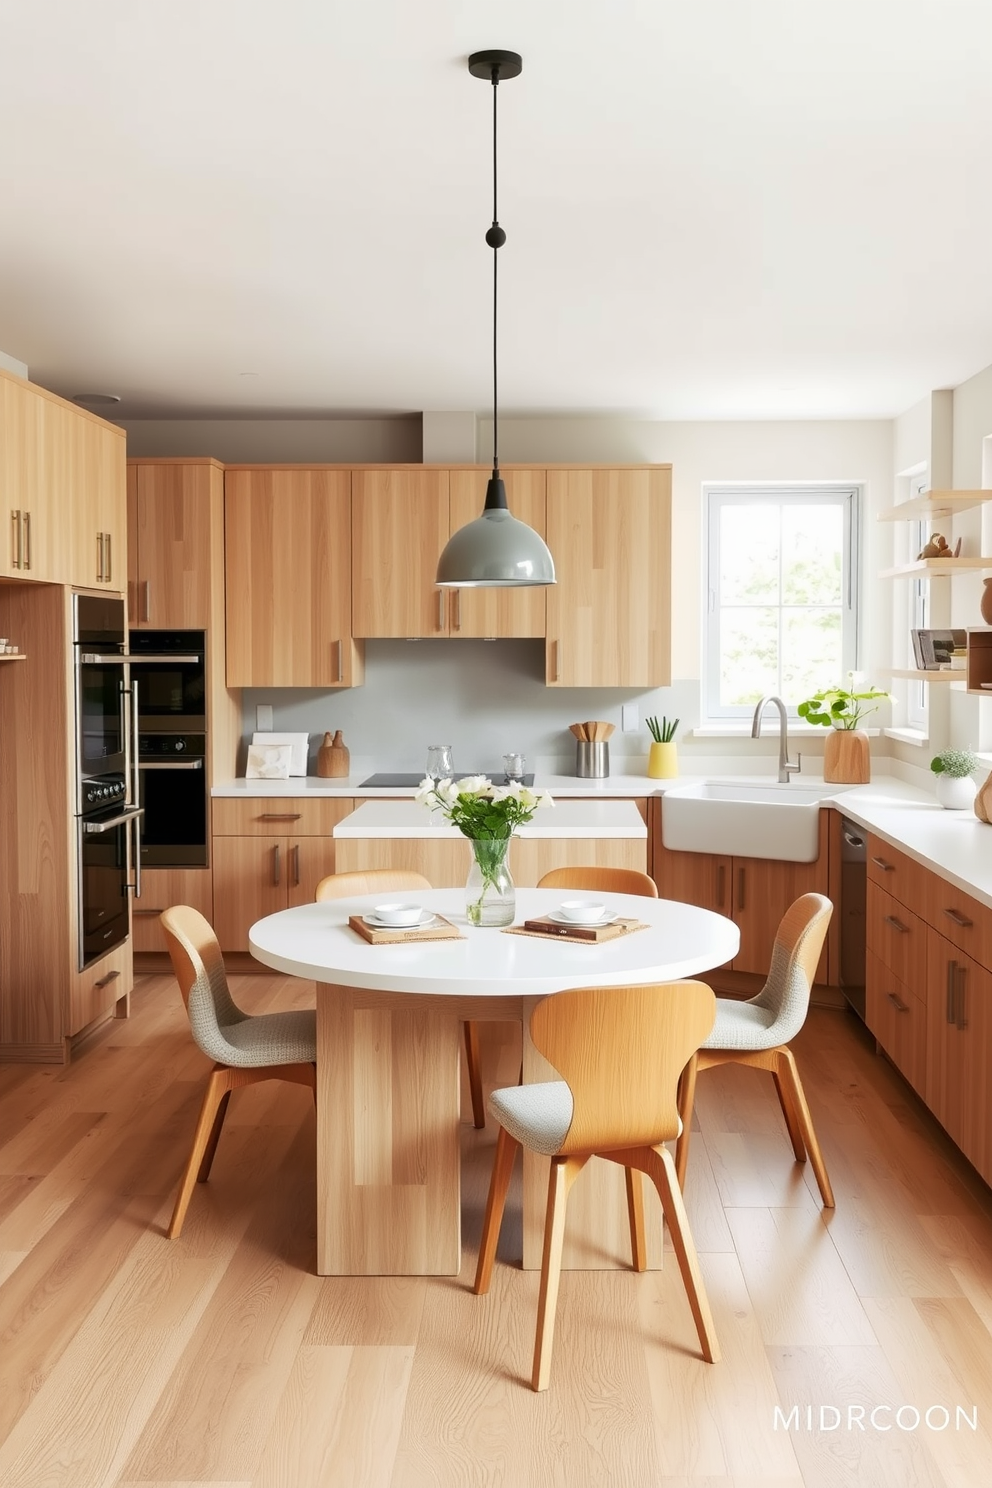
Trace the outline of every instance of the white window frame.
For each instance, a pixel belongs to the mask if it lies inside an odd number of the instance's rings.
[[[906,726],[925,735],[929,733],[929,684],[911,678],[907,685],[906,708]],[[929,583],[926,575],[911,578],[908,588],[909,628],[914,629],[929,627]],[[929,540],[931,523],[924,519],[909,523],[909,556],[912,560]],[[909,498],[913,499],[930,491],[930,473],[921,473],[909,478]],[[907,667],[915,667],[915,657],[910,643],[907,661]]]
[[[842,606],[842,674],[835,682],[840,685],[848,671],[857,670],[860,644],[859,627],[860,547],[862,489],[859,485],[837,484],[744,485],[736,484],[704,485],[705,547],[702,702],[705,719],[722,724],[751,718],[753,706],[721,706],[719,699],[720,674],[718,598],[720,510],[729,504],[744,505],[760,502],[778,505],[834,503],[843,507]],[[789,713],[795,718],[795,706],[790,704]]]

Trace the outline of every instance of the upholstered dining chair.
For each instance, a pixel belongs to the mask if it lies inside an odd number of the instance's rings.
[[[676,1167],[680,1185],[684,1184],[690,1138],[690,1127],[697,1072],[732,1062],[771,1072],[797,1161],[804,1162],[808,1154],[824,1207],[835,1208],[835,1200],[794,1057],[788,1045],[805,1023],[814,976],[833,909],[830,899],[811,892],[798,898],[785,913],[776,933],[768,977],[760,993],[747,1002],[716,998],[716,1023],[695,1057],[687,1066],[680,1087],[679,1106],[682,1128],[676,1148]]]
[[[376,893],[389,893],[402,890],[419,891],[432,889],[432,885],[424,875],[412,870],[370,869],[328,875],[318,882],[314,897],[318,901]],[[466,1061],[475,1128],[482,1129],[485,1125],[485,1106],[481,1075],[481,1067],[477,1024],[467,1020],[463,1025]]]
[[[535,1392],[548,1388],[568,1192],[591,1156],[602,1156],[625,1167],[633,1267],[646,1269],[643,1199],[637,1169],[649,1175],[659,1193],[705,1360],[713,1363],[720,1357],[716,1335],[671,1154],[662,1144],[678,1135],[677,1082],[686,1063],[714,1025],[715,1001],[711,988],[697,981],[672,984],[564,991],[542,1000],[533,1012],[530,1025],[534,1045],[564,1078],[495,1090],[488,1107],[500,1124],[474,1288],[478,1295],[488,1291],[508,1186],[517,1150],[523,1145],[551,1158],[535,1346],[531,1382]]]
[[[623,893],[658,898],[658,890],[654,880],[648,875],[637,870],[599,865],[579,866],[552,869],[538,881],[538,888],[563,888],[608,893]]]
[[[236,1006],[230,994],[220,947],[209,921],[195,908],[182,905],[163,910],[160,919],[173,968],[188,1014],[193,1038],[203,1052],[214,1060],[187,1164],[181,1180],[168,1233],[170,1239],[180,1235],[195,1181],[207,1182],[232,1092],[237,1088],[272,1078],[307,1085],[315,1092],[316,1026],[314,1010],[248,1015]]]

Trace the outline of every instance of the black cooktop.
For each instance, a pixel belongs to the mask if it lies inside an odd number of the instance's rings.
[[[374,774],[361,782],[359,788],[414,788],[419,786],[424,778],[423,774],[409,773],[382,772]],[[527,786],[534,786],[534,773],[527,773],[522,778],[521,783]],[[456,781],[467,778],[470,774],[478,774],[484,772],[456,772],[453,777]],[[508,783],[503,780],[494,780],[495,784]]]

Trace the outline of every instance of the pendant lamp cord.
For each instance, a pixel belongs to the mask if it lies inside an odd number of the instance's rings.
[[[498,243],[494,243],[493,250],[493,458],[494,472],[498,470],[498,387],[497,364],[497,309]],[[494,67],[492,71],[493,101],[493,227],[498,229],[497,190],[497,101],[499,77],[498,68]]]

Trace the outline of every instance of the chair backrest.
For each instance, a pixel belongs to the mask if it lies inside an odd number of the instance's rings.
[[[657,898],[658,890],[654,881],[648,874],[635,870],[610,866],[589,865],[560,868],[548,871],[538,882],[537,888],[566,888],[608,893],[622,893]]]
[[[187,1010],[194,1039],[203,1052],[216,1061],[227,1063],[232,1049],[223,1032],[225,1028],[244,1021],[247,1016],[236,1005],[231,997],[219,943],[210,924],[198,910],[181,904],[162,911],[160,919],[171,961]]]
[[[429,890],[433,886],[425,876],[416,871],[386,869],[372,869],[328,875],[317,883],[314,900],[321,901],[398,890]]]
[[[686,981],[656,985],[583,989],[560,992],[541,1001],[532,1014],[530,1028],[534,1044],[568,1084],[573,1098],[573,1118],[559,1154],[614,1150],[629,1146],[655,1145],[678,1136],[677,1084],[684,1066],[713,1029],[716,1003],[712,990],[702,982]]]
[[[817,966],[833,910],[832,902],[825,896],[809,892],[796,900],[785,913],[776,932],[768,977],[761,992],[750,1002],[775,1015],[774,1032],[779,1043],[787,1043],[799,1032],[805,1020]]]

